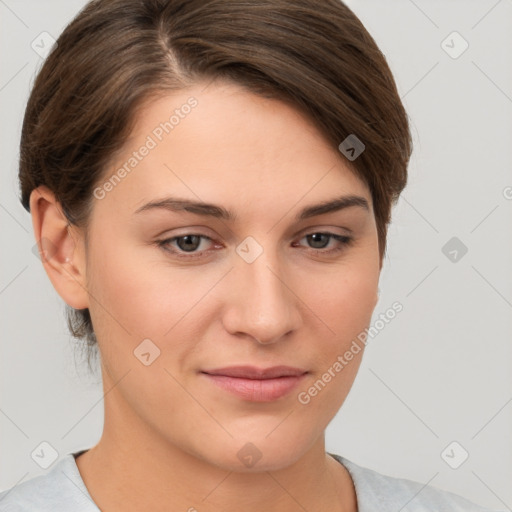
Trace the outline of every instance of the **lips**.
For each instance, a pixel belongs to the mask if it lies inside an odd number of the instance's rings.
[[[206,370],[201,372],[207,379],[218,387],[233,394],[242,399],[255,402],[269,402],[285,396],[291,392],[299,383],[304,378],[308,372],[302,369],[288,366],[278,366],[260,369],[252,366],[237,366],[210,370]]]
[[[252,366],[232,366],[234,367],[229,367],[210,370],[205,370],[202,372],[211,375],[220,375],[230,377],[239,378],[264,380],[282,377],[299,376],[308,372],[303,369],[287,366],[276,366],[262,369]]]

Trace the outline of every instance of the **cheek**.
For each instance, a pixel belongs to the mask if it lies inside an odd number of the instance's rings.
[[[379,276],[378,266],[367,265],[363,259],[355,264],[347,264],[342,268],[334,269],[330,274],[315,280],[315,286],[310,286],[306,296],[308,304],[313,312],[322,322],[326,336],[325,341],[335,349],[341,349],[369,325],[376,302]]]
[[[315,323],[316,329],[310,332],[309,338],[314,341],[316,348],[310,352],[314,361],[315,374],[301,390],[303,393],[298,401],[325,426],[343,403],[351,388],[360,366],[365,347],[363,335],[370,324],[373,311],[375,306],[379,275],[379,264],[374,264],[372,259],[354,258],[354,261],[346,261],[343,265],[332,270],[329,276],[317,276],[315,287],[309,287],[307,302],[316,318]]]
[[[143,334],[151,315],[155,301],[153,294],[157,294],[158,290],[153,290],[152,284],[147,278],[147,270],[137,265],[128,252],[119,255],[110,250],[108,246],[103,246],[92,258],[92,262],[90,266],[91,274],[89,281],[89,289],[94,299],[91,300],[92,308],[103,322],[115,324],[115,328],[136,335]]]
[[[365,348],[364,338],[358,338],[369,326],[374,308],[378,277],[370,273],[362,274],[355,271],[351,273],[336,273],[331,280],[321,284],[322,291],[308,296],[308,305],[311,299],[311,309],[322,322],[315,321],[317,329],[310,333],[310,341],[314,342],[315,349],[309,351],[315,372],[305,385],[300,388],[297,400],[307,422],[314,424],[316,429],[324,430],[343,404],[356,378]]]
[[[123,246],[122,241],[109,241],[103,244],[97,242],[95,252],[90,255],[90,269],[89,290],[96,300],[91,299],[92,308],[101,320],[99,324],[111,324],[116,331],[121,331],[125,337],[129,333],[133,340],[155,337],[155,339],[162,337],[186,311],[188,302],[187,297],[194,295],[185,272],[174,272],[155,258],[147,258],[157,252],[157,248],[137,246],[127,243]]]
[[[151,375],[150,380],[155,378],[155,373],[164,366],[173,372],[182,366],[202,336],[200,331],[204,325],[201,321],[208,293],[219,279],[215,273],[193,278],[193,270],[189,268],[178,268],[167,265],[161,255],[157,255],[158,248],[127,246],[118,254],[113,251],[113,246],[122,247],[119,241],[115,243],[96,244],[96,250],[90,257],[91,277],[89,289],[96,300],[91,299],[91,314],[103,358],[112,372],[121,375],[130,370],[136,372],[145,371],[144,376]],[[148,366],[144,366],[136,355],[149,352],[153,362]],[[169,377],[164,371],[162,383],[152,382],[151,386],[169,385]],[[146,378],[141,375],[140,384]]]

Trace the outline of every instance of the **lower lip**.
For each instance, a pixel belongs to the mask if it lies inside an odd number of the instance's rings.
[[[238,396],[243,399],[256,402],[267,402],[279,399],[292,391],[306,375],[294,376],[290,376],[268,379],[252,379],[238,378],[220,375],[212,375],[203,373],[206,377],[218,386]]]

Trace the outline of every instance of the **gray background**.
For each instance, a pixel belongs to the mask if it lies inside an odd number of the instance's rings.
[[[412,122],[415,148],[410,167],[409,183],[394,211],[387,254],[380,280],[381,295],[373,319],[400,300],[404,309],[371,340],[350,396],[327,430],[327,449],[380,472],[414,480],[450,490],[489,507],[511,510],[512,504],[512,253],[512,0],[352,0],[347,2],[361,19],[387,57]],[[85,363],[74,357],[73,340],[67,333],[63,303],[53,288],[38,258],[31,252],[35,243],[30,216],[18,201],[17,166],[19,137],[26,99],[42,59],[31,47],[31,42],[44,30],[56,38],[85,2],[77,0],[28,1],[0,0],[1,73],[0,77],[2,184],[0,191],[1,252],[0,281],[1,335],[0,490],[46,472],[29,455],[45,440],[62,455],[94,445],[101,435],[103,418],[102,389],[98,378],[87,374]],[[449,467],[440,453],[455,440],[470,456],[457,470]],[[455,30],[470,44],[468,50],[454,59],[442,48],[442,41]],[[454,262],[444,254],[442,248],[454,236],[469,249]],[[461,41],[447,39],[454,52],[461,48]],[[450,453],[452,464],[459,459],[461,447]]]

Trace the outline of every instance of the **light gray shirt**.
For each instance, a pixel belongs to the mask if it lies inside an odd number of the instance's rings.
[[[347,469],[353,480],[357,496],[358,512],[425,512],[429,511],[444,512],[505,512],[491,510],[477,505],[455,494],[408,480],[384,475],[356,464],[336,454],[330,454]],[[74,458],[85,450],[68,454],[56,462],[48,472],[21,483],[0,493],[0,512],[100,512],[85,486]]]

